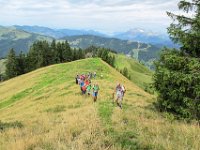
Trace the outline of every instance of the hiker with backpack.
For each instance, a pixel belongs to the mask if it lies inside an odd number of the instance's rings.
[[[90,93],[92,87],[90,82],[89,84],[86,88],[86,91],[87,95],[90,95]]]
[[[83,95],[83,92],[84,80],[82,79],[80,79],[80,85],[79,83],[80,87],[82,93]]]
[[[93,88],[93,98],[94,102],[96,102],[98,94],[99,88],[98,84],[94,84],[92,90]]]
[[[84,84],[81,89],[83,95],[86,94],[86,89],[87,87],[85,83]]]
[[[115,89],[116,95],[116,102],[118,106],[122,109],[122,102],[125,91],[125,87],[119,83],[118,83]]]
[[[75,83],[78,84],[79,82],[78,83],[79,77],[78,73],[75,78]]]
[[[93,77],[95,80],[96,76],[96,72],[93,73]]]

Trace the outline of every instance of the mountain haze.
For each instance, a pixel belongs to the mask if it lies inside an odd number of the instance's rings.
[[[39,34],[52,37],[56,39],[62,38],[66,36],[83,35],[93,35],[102,36],[106,36],[105,34],[92,30],[83,30],[67,29],[54,29],[46,27],[38,26],[21,26],[15,25],[14,27],[17,29],[23,30],[28,32],[33,33]]]
[[[150,31],[146,31],[145,29],[141,29],[137,28],[139,29],[131,29],[125,32],[116,33],[112,36],[123,40],[128,40],[137,41],[143,43],[147,43],[156,45],[160,47],[166,46],[167,47],[176,47],[176,45],[174,44],[166,33],[163,33],[163,34]]]

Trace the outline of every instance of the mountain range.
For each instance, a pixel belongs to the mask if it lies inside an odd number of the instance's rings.
[[[158,46],[159,45],[161,47],[165,46],[170,47],[177,47],[171,40],[167,34],[163,33],[158,33],[141,29],[137,28],[139,29],[131,29],[125,32],[115,33],[113,34],[113,38],[114,37],[124,40],[128,40],[137,41],[139,42],[153,44]]]
[[[56,39],[62,38],[66,36],[83,35],[91,35],[104,36],[102,37],[108,36],[104,34],[97,31],[91,30],[83,30],[67,29],[54,29],[46,27],[36,26],[23,26],[15,25],[14,28],[25,31],[32,33],[34,33],[38,34],[52,37]]]
[[[6,27],[0,26],[0,57],[6,57],[7,53],[8,53],[9,49],[14,48],[18,55],[20,51],[27,52],[30,47],[34,41],[41,40],[46,40],[50,42],[54,39],[58,41],[62,41],[67,40],[70,44],[71,47],[80,48],[84,49],[88,47],[93,45],[93,46],[109,48],[119,53],[122,53],[130,57],[135,58],[143,63],[148,67],[152,67],[152,63],[159,55],[160,50],[164,45],[163,43],[169,44],[164,46],[171,46],[169,38],[165,35],[160,34],[156,34],[140,29],[133,29],[126,32],[116,33],[111,34],[113,35],[107,35],[96,31],[90,30],[82,30],[60,29],[53,29],[45,27],[35,26],[20,26],[14,25],[16,26]]]
[[[92,35],[104,37],[116,38],[124,40],[138,41],[137,42],[153,44],[163,46],[173,47],[175,46],[167,34],[163,33],[158,33],[150,31],[143,29],[137,28],[131,29],[127,31],[123,32],[114,32],[113,34],[109,34],[103,33],[97,31],[91,30],[85,30],[65,29],[54,29],[46,27],[36,26],[23,26],[15,25],[14,27],[17,29],[29,32],[52,37],[56,39],[62,38],[68,36],[87,35]]]

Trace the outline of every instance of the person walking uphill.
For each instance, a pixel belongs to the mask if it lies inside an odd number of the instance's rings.
[[[92,90],[93,88],[93,94],[94,102],[96,102],[98,94],[99,89],[100,91],[98,84],[94,84]]]
[[[122,102],[125,91],[126,91],[124,86],[120,84],[117,84],[116,89],[115,87],[116,94],[116,98],[117,96],[116,101],[117,105],[122,109]]]
[[[79,77],[78,73],[75,78],[75,83],[78,84],[80,83],[78,83]]]
[[[90,91],[92,87],[91,84],[89,84],[86,89],[87,94],[90,95]]]

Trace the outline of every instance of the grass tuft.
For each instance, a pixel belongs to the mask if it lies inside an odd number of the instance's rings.
[[[4,131],[5,129],[12,128],[20,128],[24,127],[22,123],[18,121],[12,122],[6,122],[4,123],[0,121],[0,131]]]
[[[60,105],[56,106],[57,107],[47,109],[46,112],[57,113],[61,112],[66,111],[66,106],[63,105]]]

